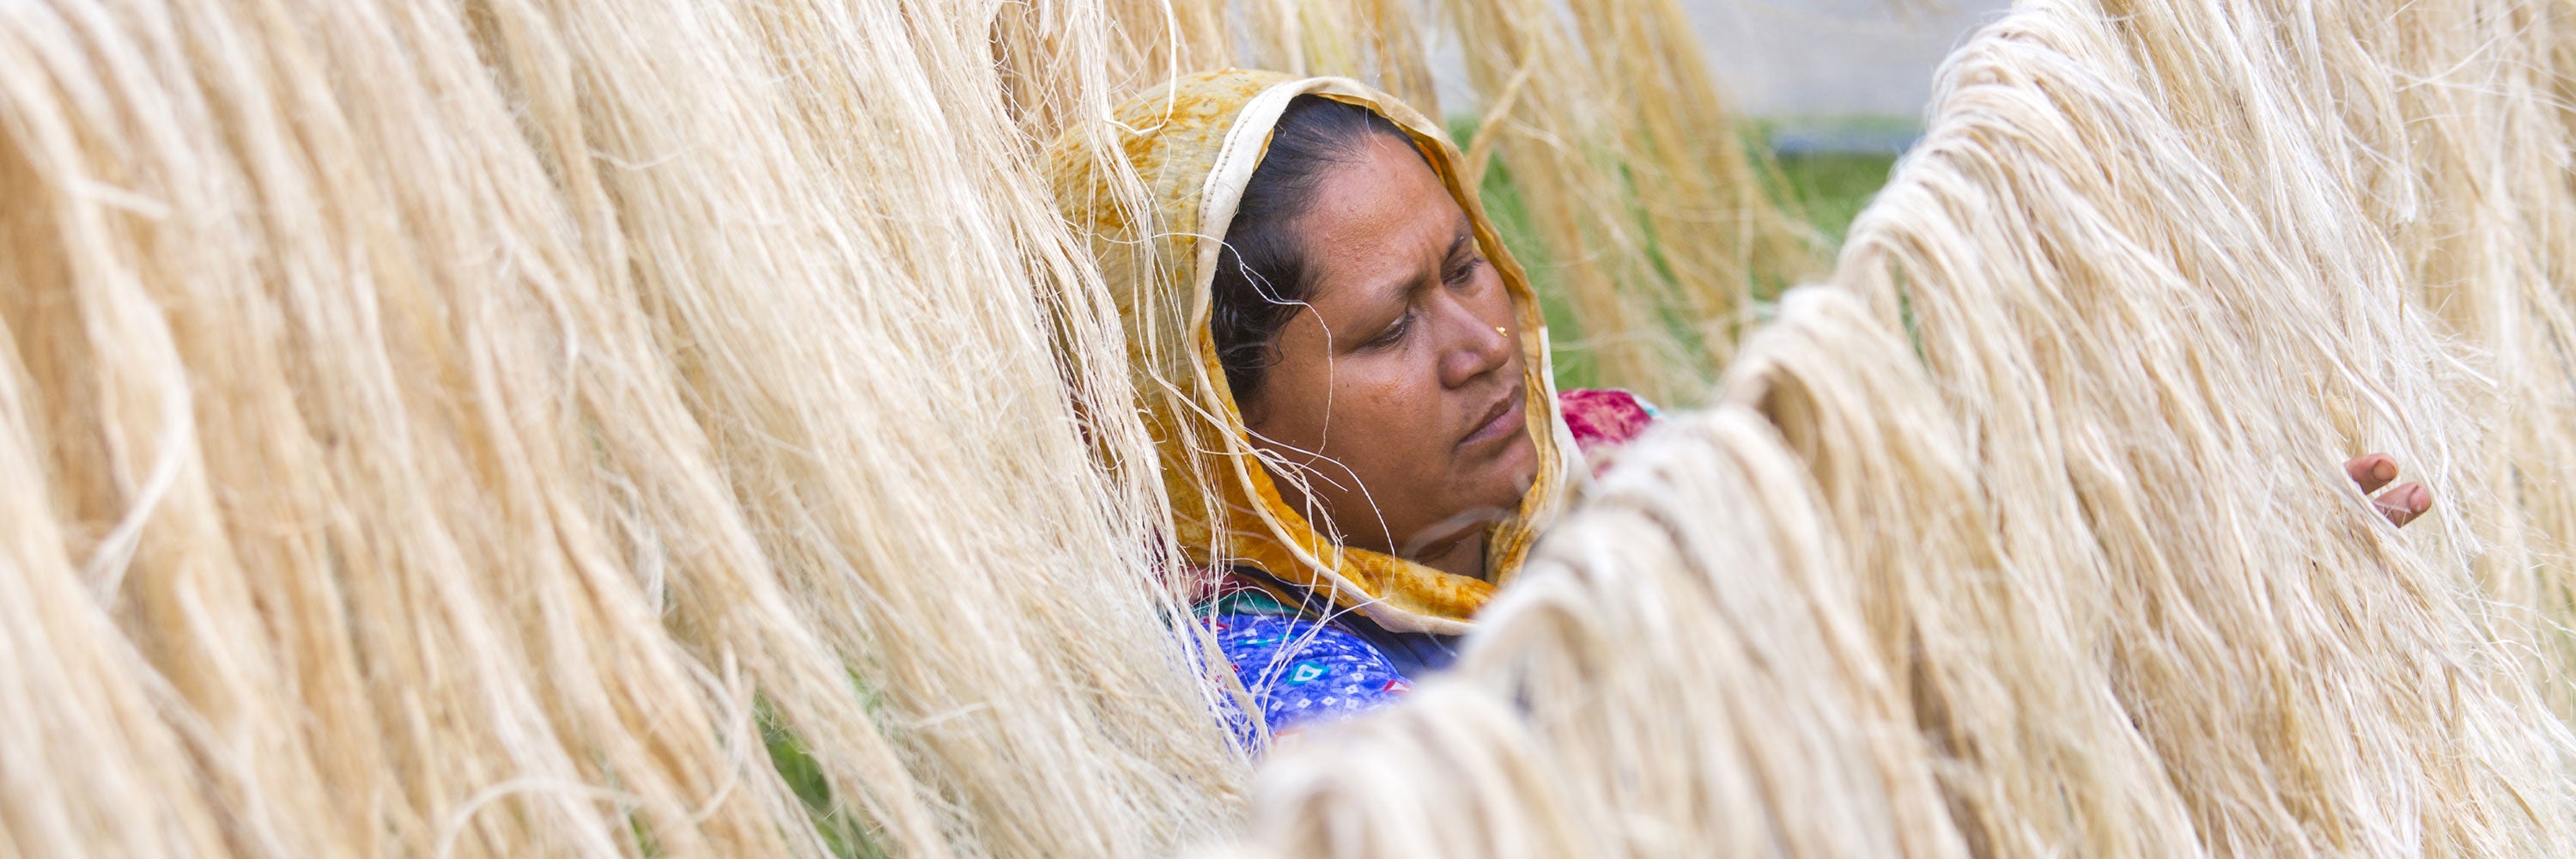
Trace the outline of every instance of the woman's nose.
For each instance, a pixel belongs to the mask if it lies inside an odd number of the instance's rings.
[[[1507,322],[1487,319],[1459,303],[1448,303],[1444,327],[1452,333],[1444,345],[1439,364],[1440,380],[1444,387],[1454,388],[1462,387],[1482,375],[1508,365],[1517,348]]]

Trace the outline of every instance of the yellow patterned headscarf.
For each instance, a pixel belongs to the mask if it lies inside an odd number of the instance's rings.
[[[1067,142],[1049,156],[1059,202],[1076,231],[1088,234],[1123,318],[1130,360],[1173,506],[1179,542],[1194,563],[1220,570],[1243,563],[1400,632],[1462,633],[1489,596],[1518,570],[1539,525],[1564,503],[1573,447],[1556,412],[1544,324],[1523,272],[1503,246],[1459,168],[1461,155],[1439,126],[1381,92],[1345,78],[1296,78],[1272,72],[1232,70],[1182,77],[1119,108],[1116,144],[1135,171],[1131,177]],[[1460,576],[1376,552],[1337,545],[1285,502],[1251,446],[1209,331],[1211,287],[1222,239],[1282,112],[1294,97],[1311,94],[1363,107],[1386,117],[1415,140],[1474,223],[1475,236],[1512,297],[1521,340],[1531,435],[1537,449],[1539,478],[1512,519],[1495,527],[1488,540],[1488,578]],[[1113,189],[1140,181],[1150,208],[1133,211]]]

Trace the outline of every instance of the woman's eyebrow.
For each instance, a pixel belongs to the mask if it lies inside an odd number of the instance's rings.
[[[1455,235],[1444,253],[1442,266],[1433,270],[1417,273],[1405,284],[1405,294],[1409,296],[1432,288],[1445,281],[1445,271],[1450,261],[1457,260],[1473,237],[1467,223],[1462,219],[1459,232]]]
[[[1389,280],[1372,290],[1373,294],[1382,295],[1394,300],[1406,300],[1442,282],[1441,272],[1436,269],[1429,271],[1416,271],[1399,278]],[[1444,253],[1444,260],[1457,258],[1474,239],[1471,223],[1462,215],[1458,230]]]

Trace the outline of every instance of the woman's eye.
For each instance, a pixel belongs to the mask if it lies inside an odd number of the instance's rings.
[[[1412,309],[1407,309],[1398,319],[1364,344],[1363,347],[1380,347],[1392,344],[1400,340],[1411,328],[1415,317]]]
[[[1451,266],[1444,278],[1447,283],[1453,286],[1463,284],[1471,278],[1479,266],[1483,265],[1485,261],[1480,254],[1470,256]]]

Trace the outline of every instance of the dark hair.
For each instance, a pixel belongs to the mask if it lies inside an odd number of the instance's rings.
[[[1267,371],[1279,358],[1273,341],[1309,293],[1311,276],[1305,264],[1303,243],[1289,226],[1308,209],[1328,165],[1348,162],[1374,134],[1411,145],[1411,138],[1390,121],[1365,108],[1312,95],[1294,98],[1276,123],[1262,161],[1249,181],[1226,234],[1212,285],[1210,329],[1219,360],[1238,404],[1256,396]]]

